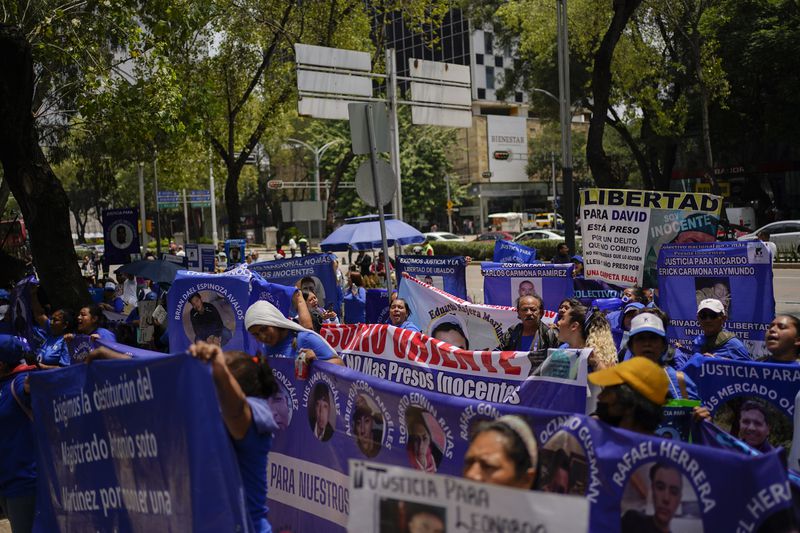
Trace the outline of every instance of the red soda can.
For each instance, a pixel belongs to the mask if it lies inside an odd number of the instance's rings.
[[[309,371],[309,366],[306,357],[305,351],[301,351],[297,358],[295,360],[295,378],[302,380],[307,380]]]

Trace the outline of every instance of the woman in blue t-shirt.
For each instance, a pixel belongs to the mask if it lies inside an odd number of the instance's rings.
[[[106,319],[101,308],[97,305],[82,307],[77,317],[77,327],[76,334],[89,335],[95,340],[102,339],[116,342],[116,337],[114,333],[105,328]],[[69,343],[75,336],[69,333],[64,335],[64,339]]]
[[[406,301],[401,298],[395,298],[392,302],[389,309],[389,316],[391,325],[401,328],[416,332],[420,332],[419,328],[416,324],[409,320],[410,309]]]
[[[243,352],[223,352],[219,346],[202,342],[190,346],[189,351],[196,358],[211,365],[212,375],[226,428],[232,440],[244,488],[246,506],[256,533],[268,533],[272,531],[268,521],[267,492],[267,460],[274,433],[278,429],[267,399],[280,389],[265,358],[254,358]]]
[[[350,284],[344,295],[344,321],[348,324],[366,323],[366,291],[363,287],[363,280],[361,274],[352,271],[349,275]]]
[[[76,318],[73,311],[66,309],[57,310],[48,317],[38,298],[38,286],[34,286],[31,296],[31,307],[34,318],[44,334],[43,342],[36,352],[40,367],[45,369],[62,367],[70,364],[69,350],[63,335],[74,332],[76,324]]]

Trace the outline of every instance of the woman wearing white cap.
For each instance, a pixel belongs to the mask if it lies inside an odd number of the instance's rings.
[[[692,350],[695,355],[700,354],[707,357],[717,357],[734,360],[751,361],[752,359],[746,347],[732,332],[723,329],[727,316],[723,303],[719,299],[709,298],[701,301],[698,306],[697,315],[699,325],[704,332],[693,340]]]
[[[260,342],[264,344],[262,354],[268,356],[280,356],[294,358],[302,354],[310,361],[317,359],[342,365],[342,360],[331,346],[318,334],[288,319],[271,303],[262,300],[256,302],[249,307],[245,315],[245,325],[247,330]]]

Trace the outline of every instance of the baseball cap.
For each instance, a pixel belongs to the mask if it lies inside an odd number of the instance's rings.
[[[104,286],[104,290],[108,290],[115,291],[116,289],[117,288],[115,283],[111,282],[106,282]]]
[[[663,368],[646,357],[633,357],[613,367],[588,374],[588,380],[593,384],[604,387],[626,384],[652,402],[661,405],[665,404],[669,385],[669,381]]]
[[[12,335],[4,334],[0,334],[0,362],[11,363],[16,363],[22,359],[26,351],[30,351],[30,347],[25,339]]]
[[[720,300],[712,298],[708,298],[701,301],[698,306],[697,312],[700,313],[702,310],[707,309],[715,313],[720,314],[725,314],[724,306]]]
[[[632,302],[627,304],[624,308],[623,315],[624,315],[631,311],[637,311],[645,308],[645,305],[639,302]]]
[[[577,262],[584,263],[584,261],[581,255],[575,255],[570,259],[574,262]]]
[[[630,336],[631,337],[643,332],[651,332],[663,337],[666,337],[664,326],[662,320],[654,314],[649,312],[639,314],[634,317],[631,323]]]

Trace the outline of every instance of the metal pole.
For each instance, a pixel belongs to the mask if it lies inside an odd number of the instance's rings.
[[[446,176],[445,177],[446,186],[447,200],[448,226],[448,230],[451,234],[453,232],[452,219],[451,197],[450,190],[450,175]]]
[[[401,179],[401,174],[397,102],[397,73],[395,49],[390,47],[386,52],[387,86],[387,94],[389,117],[388,123],[390,136],[390,153],[391,165],[395,173],[397,185],[396,190],[396,196],[394,204],[395,218],[398,220],[403,220],[402,188]]]
[[[479,206],[479,234],[484,232],[484,222],[485,218],[484,213],[484,206],[480,188],[479,184],[478,194]]]
[[[553,227],[557,229],[557,189],[556,176],[555,161],[554,152],[551,151],[551,165],[552,187],[552,191],[553,199],[552,203],[553,209]]]
[[[375,202],[377,206],[379,215],[379,219],[385,263],[385,278],[388,296],[392,294],[392,287],[389,256],[383,204],[379,199],[377,161],[378,156],[376,148],[373,115],[373,104],[369,103],[366,107],[367,128],[370,150],[370,160],[375,198]]]
[[[314,150],[315,166],[315,177],[314,190],[315,194],[314,199],[315,201],[319,202],[321,198],[320,183],[320,164],[321,150],[319,149]]]
[[[571,148],[571,120],[570,97],[569,56],[567,21],[567,0],[557,0],[558,55],[561,134],[563,186],[564,192],[565,232],[565,240],[571,252],[575,254],[575,215],[572,153]]]
[[[156,245],[156,250],[158,258],[160,258],[161,252],[161,239],[160,216],[160,211],[158,203],[158,194],[157,163],[157,154],[158,156],[157,149],[154,153],[153,165],[154,173],[154,193],[156,201],[156,215],[155,219],[156,227],[156,236],[157,240]]]
[[[215,184],[213,170],[213,164],[211,156],[212,152],[209,146],[209,175],[210,187],[211,201],[210,205],[211,213],[212,239],[215,251],[217,250],[218,240],[215,194]]]
[[[144,177],[143,173],[144,163],[138,163],[138,176],[140,208],[141,237],[142,255],[143,259],[147,251],[147,231],[146,222],[145,199]]]
[[[182,189],[183,195],[184,224],[184,245],[190,241],[189,236],[189,224],[188,209],[188,205],[186,189]]]

